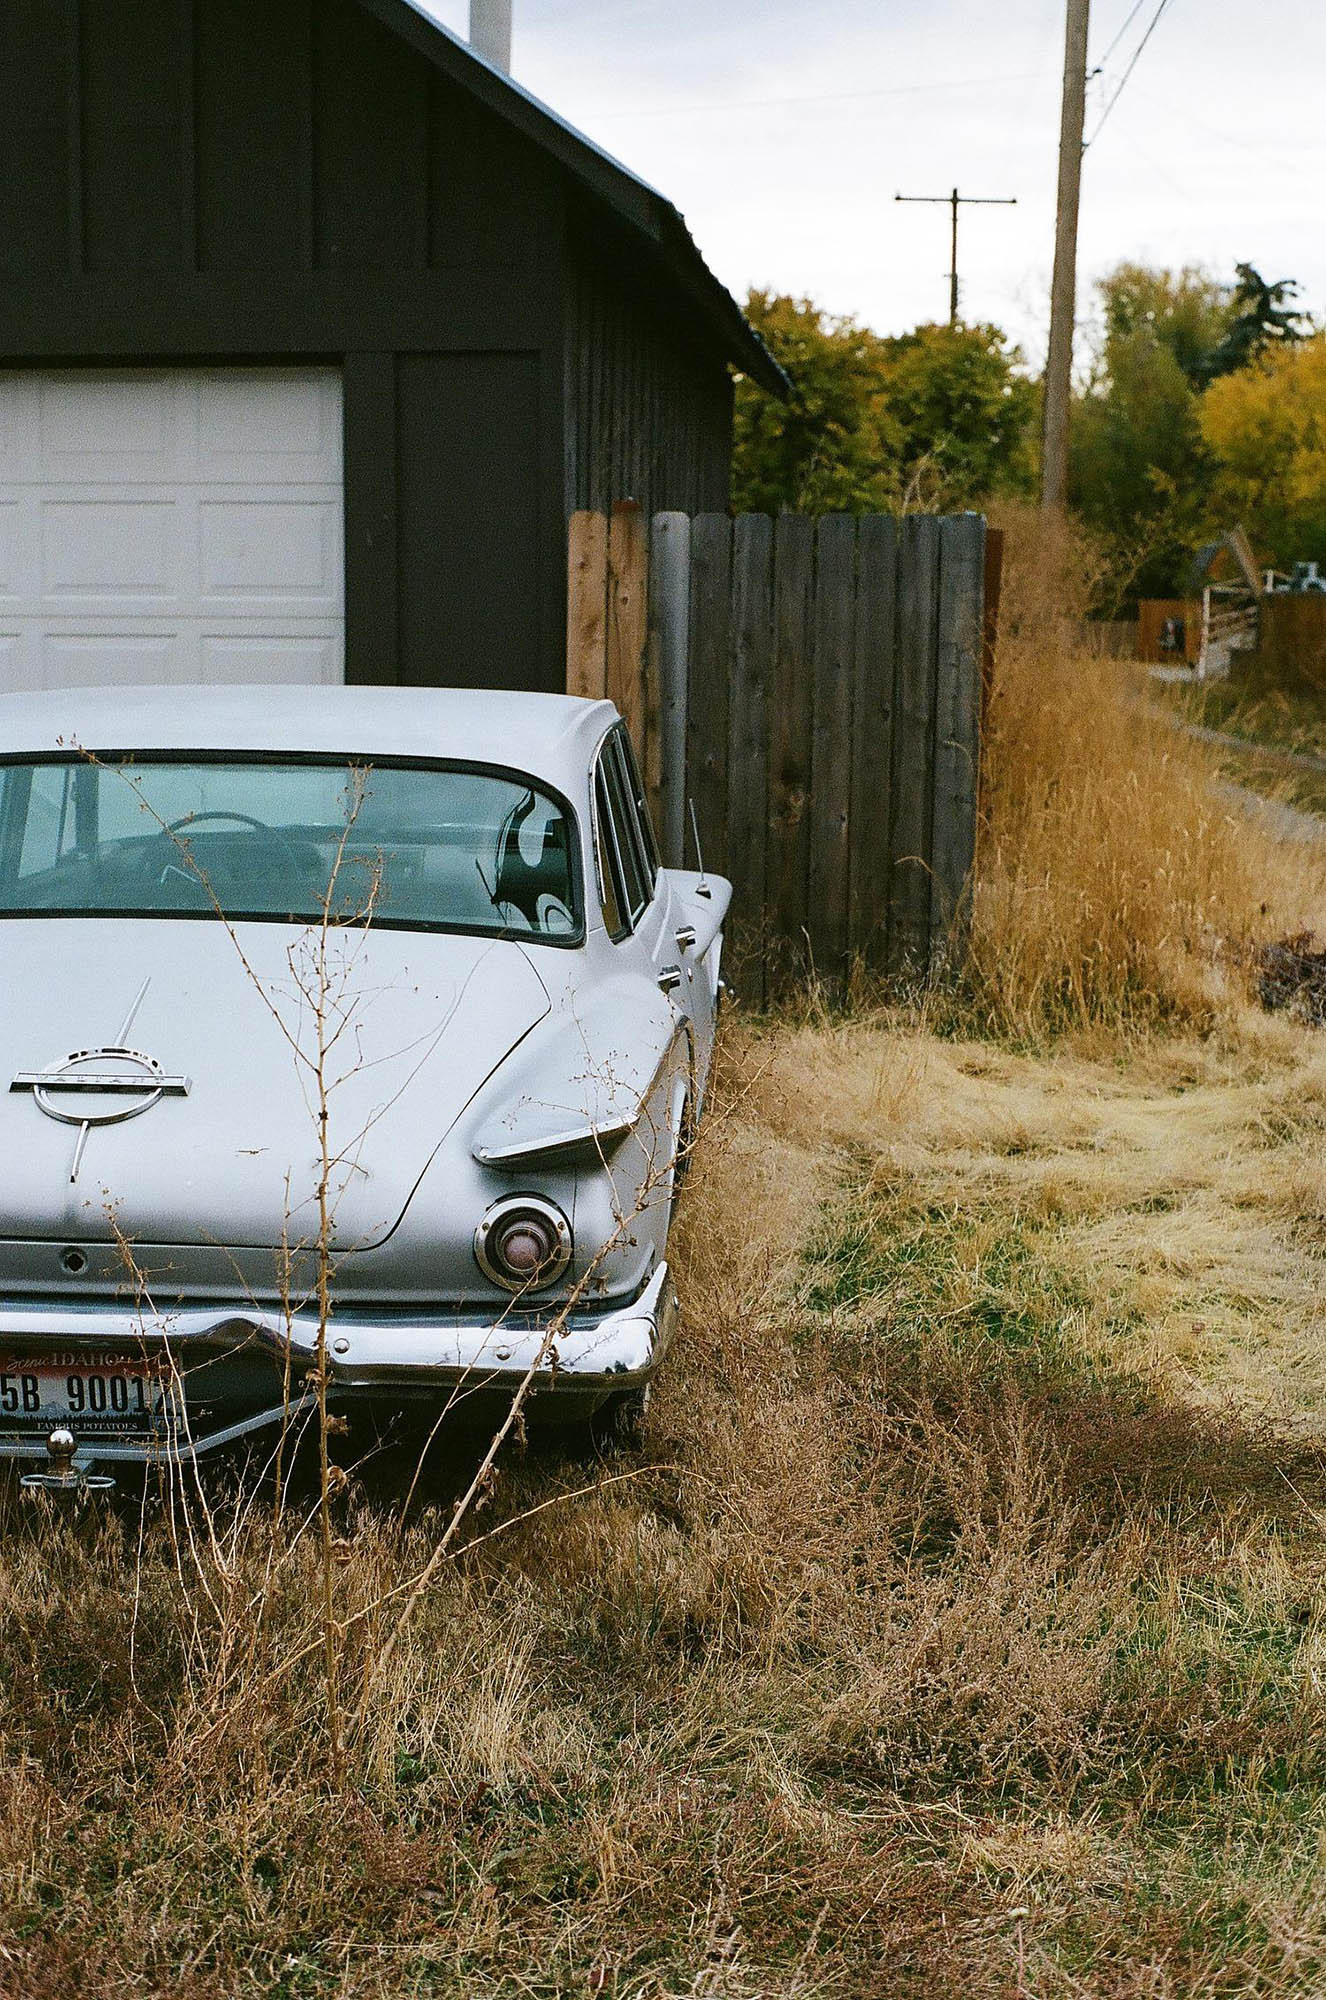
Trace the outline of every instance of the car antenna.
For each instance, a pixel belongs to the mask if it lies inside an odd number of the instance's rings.
[[[711,899],[712,892],[705,878],[705,871],[697,816],[693,797],[689,797],[688,803],[695,847],[699,879],[695,888],[695,894],[706,899]]]
[[[490,886],[479,857],[474,856],[476,869],[480,876],[481,882],[493,907],[501,914],[501,905],[494,889]]]

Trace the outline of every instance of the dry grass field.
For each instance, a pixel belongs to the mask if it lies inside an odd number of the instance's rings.
[[[444,1496],[406,1520],[354,1493],[338,1526],[336,1615],[351,1711],[345,1785],[333,1784],[321,1671],[317,1538],[264,1508],[56,1516],[12,1504],[0,1548],[0,1993],[31,2000],[442,1995],[724,2000],[1307,1997],[1326,1989],[1326,1305],[1326,1038],[1248,1003],[1247,945],[1326,913],[1326,882],[1218,808],[1199,749],[1151,728],[1097,664],[1061,659],[1020,560],[991,732],[989,806],[967,983],[919,1006],[732,1022],[678,1237],[686,1320],[639,1455],[513,1454],[391,1647],[386,1639],[448,1516]]]

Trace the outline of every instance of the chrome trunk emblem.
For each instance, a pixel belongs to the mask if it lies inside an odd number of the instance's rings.
[[[128,1046],[124,1042],[150,982],[145,980],[122,1029],[120,1042],[74,1052],[39,1071],[20,1071],[11,1081],[10,1092],[30,1091],[38,1108],[50,1119],[80,1128],[69,1180],[76,1182],[90,1128],[126,1122],[153,1108],[165,1095],[188,1095],[192,1080],[184,1075],[168,1075],[156,1059]]]

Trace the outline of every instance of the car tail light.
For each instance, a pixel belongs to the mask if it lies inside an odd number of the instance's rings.
[[[474,1244],[475,1257],[485,1276],[510,1291],[541,1290],[556,1282],[568,1268],[572,1251],[572,1232],[565,1215],[553,1204],[535,1196],[520,1196],[503,1199],[488,1210],[476,1230]]]

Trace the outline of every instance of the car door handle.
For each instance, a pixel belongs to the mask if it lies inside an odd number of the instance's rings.
[[[675,940],[679,950],[688,951],[695,946],[697,939],[697,932],[694,926],[687,925],[677,929],[675,933]]]
[[[679,965],[671,965],[662,968],[658,975],[658,984],[663,993],[671,993],[683,984],[683,971]]]

